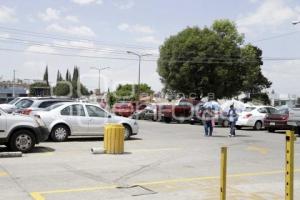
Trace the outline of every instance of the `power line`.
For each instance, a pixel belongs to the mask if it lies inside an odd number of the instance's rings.
[[[273,36],[260,39],[250,42],[253,43],[265,41],[276,39],[284,37],[291,35],[293,35],[299,33],[300,33],[300,31],[292,31],[294,32],[289,32]]]
[[[39,32],[35,32],[21,29],[12,28],[0,26],[0,31],[1,29],[3,30],[15,32],[12,34],[20,34],[30,36],[43,38],[52,39],[62,40],[71,42],[75,40],[79,40],[84,41],[93,42],[97,44],[108,46],[117,47],[122,47],[139,49],[144,50],[153,50],[157,48],[151,47],[141,46],[133,44],[121,44],[117,45],[107,44],[106,42],[97,40],[92,40],[87,38],[73,37],[72,39],[64,37],[51,35],[52,34],[47,34]]]
[[[93,48],[87,47],[81,46],[83,47],[71,45],[67,46],[64,45],[54,44],[41,43],[40,41],[26,40],[21,39],[17,38],[11,38],[1,37],[0,35],[0,39],[4,39],[2,40],[0,40],[0,42],[7,42],[11,41],[15,43],[27,45],[33,45],[49,47],[57,48],[61,49],[76,50],[88,51],[97,52],[103,52],[113,54],[123,54],[123,55],[127,54],[125,50],[124,51],[118,50],[112,50],[100,48]]]
[[[92,56],[73,54],[52,53],[41,52],[31,51],[27,51],[15,49],[1,48],[0,47],[0,51],[7,51],[23,53],[27,53],[40,54],[57,56],[76,57],[88,58],[99,59],[119,60],[136,61],[137,61],[137,59],[131,58],[121,57],[117,57],[97,56]],[[186,62],[202,64],[235,64],[232,62],[238,62],[255,63],[258,61],[256,60],[246,60],[242,58],[240,59],[232,59],[212,58],[204,58],[207,60],[198,60],[200,61],[194,60],[174,60],[170,62]],[[262,60],[267,61],[296,61],[300,60],[300,58],[279,58],[265,57],[267,58],[262,58]],[[157,60],[151,59],[143,59],[143,61],[153,62],[157,62]]]

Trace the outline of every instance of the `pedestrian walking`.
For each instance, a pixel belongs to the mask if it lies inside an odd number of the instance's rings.
[[[211,107],[207,107],[209,108],[205,108],[205,109],[202,116],[203,120],[204,127],[205,131],[205,136],[212,136],[213,130],[213,121],[214,115],[213,111]]]
[[[236,108],[235,110],[234,105],[231,105],[229,110],[228,113],[227,117],[228,117],[230,125],[230,132],[229,136],[232,137],[236,136],[235,131],[236,127],[235,129],[236,122],[238,118],[238,116],[236,112]]]

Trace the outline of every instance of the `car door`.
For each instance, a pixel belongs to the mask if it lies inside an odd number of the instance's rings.
[[[68,106],[61,110],[61,116],[64,121],[70,126],[72,135],[86,135],[88,130],[89,124],[89,118],[88,118],[84,109],[83,105],[79,104],[74,104],[76,105],[72,105]]]
[[[267,107],[262,107],[257,110],[258,112],[256,117],[256,121],[262,121],[263,122],[266,115],[267,113],[268,115],[268,111]]]
[[[0,138],[5,138],[7,136],[6,127],[6,122],[7,124],[6,120],[6,116],[4,112],[0,111]]]
[[[89,117],[89,126],[88,130],[89,134],[94,135],[103,135],[104,133],[104,125],[109,122],[108,113],[99,107],[91,105],[86,105],[86,109]]]

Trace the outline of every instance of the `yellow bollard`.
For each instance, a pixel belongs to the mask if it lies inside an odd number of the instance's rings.
[[[286,134],[286,164],[285,187],[285,199],[288,200],[293,200],[294,198],[293,189],[294,191],[294,142],[296,139],[295,134],[294,136],[294,131],[287,131]]]
[[[124,139],[125,129],[123,125],[119,124],[107,124],[104,128],[104,147],[105,153],[110,154],[123,154],[124,152]]]
[[[220,181],[220,199],[222,200],[226,200],[226,188],[227,172],[227,147],[222,147],[221,150],[221,168],[220,173],[221,171],[220,176],[221,174]]]

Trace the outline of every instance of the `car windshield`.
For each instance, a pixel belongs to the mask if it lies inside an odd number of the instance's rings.
[[[284,114],[282,115],[287,114],[289,113],[289,109],[282,109],[277,111],[279,112],[276,114]]]
[[[250,112],[254,110],[256,108],[254,107],[246,107],[244,111],[246,112]]]
[[[45,111],[49,111],[59,107],[65,104],[63,103],[57,103],[55,104],[50,106],[46,108],[45,107]]]
[[[19,102],[20,98],[16,98],[11,101],[7,103],[12,105],[15,104],[18,100]]]

